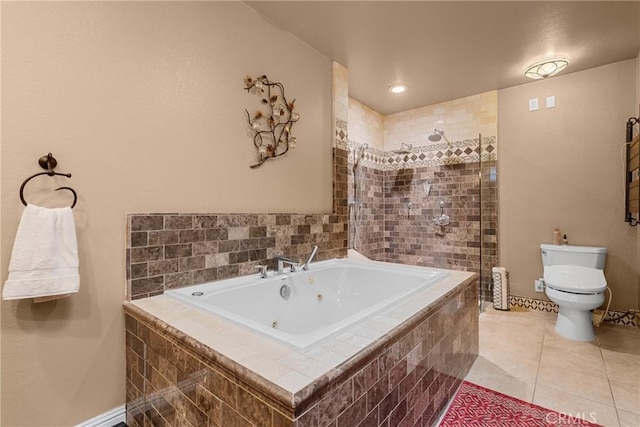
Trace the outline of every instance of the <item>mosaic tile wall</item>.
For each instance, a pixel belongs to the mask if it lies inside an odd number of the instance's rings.
[[[387,261],[408,264],[480,272],[480,212],[478,175],[479,167],[478,163],[461,163],[448,166],[399,169],[395,171],[385,171],[384,201],[385,211],[385,252]],[[438,204],[444,201],[444,213],[451,217],[451,223],[444,227],[436,226],[432,220],[443,211]],[[426,185],[432,186],[428,196],[424,189]]]
[[[258,426],[263,427],[370,426],[426,426],[433,425],[477,357],[478,347],[477,283],[473,279],[436,304],[387,341],[378,352],[372,353],[334,379],[331,387],[317,390],[306,400],[292,407],[293,397],[286,403],[274,398],[267,390],[253,385],[242,376],[224,367],[214,351],[202,351],[197,344],[156,319],[147,319],[127,306],[126,323],[127,423],[131,427],[148,425],[198,427]]]
[[[349,176],[349,167],[348,152],[342,148],[335,147],[333,150],[333,212],[338,215],[343,216],[347,216],[349,213],[349,208],[348,204],[349,194],[348,184]],[[345,217],[345,221],[349,220]]]
[[[161,294],[167,289],[182,287],[214,280],[256,273],[256,265],[266,265],[274,269],[274,255],[282,255],[296,259],[305,259],[311,252],[313,245],[319,245],[317,260],[346,257],[347,233],[347,219],[345,215],[322,214],[160,214],[129,214],[127,220],[127,269],[128,299],[135,299]]]
[[[374,167],[366,166],[370,151],[360,146],[350,151],[349,166],[349,192],[349,247],[356,249],[371,260],[385,261],[384,224],[384,196],[383,191],[384,173],[382,169]]]
[[[373,260],[481,272],[482,293],[484,301],[492,301],[491,267],[497,266],[497,219],[496,146],[495,137],[485,137],[480,148],[478,139],[416,147],[407,153],[385,152],[353,142],[349,143],[349,245]],[[445,213],[451,217],[452,223],[444,228],[434,225],[432,219],[441,213],[439,202],[445,202]],[[479,178],[480,174],[484,180],[481,189]],[[430,192],[426,194],[427,185]]]

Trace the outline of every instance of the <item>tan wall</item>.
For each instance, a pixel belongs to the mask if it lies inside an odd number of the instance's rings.
[[[533,281],[543,274],[538,244],[552,241],[554,227],[560,227],[562,233],[566,233],[570,244],[606,246],[609,250],[605,275],[614,294],[612,309],[623,310],[638,306],[638,264],[637,230],[624,223],[624,203],[623,172],[620,153],[624,140],[624,125],[629,116],[637,112],[634,87],[636,78],[635,59],[498,91],[499,232],[499,261],[510,273],[513,295],[544,298],[544,294],[534,292]],[[539,97],[541,108],[537,112],[528,112],[528,99]],[[556,108],[548,109],[544,107],[545,96],[556,95]]]
[[[330,212],[332,204],[331,129],[331,62],[289,35],[277,29],[239,2],[194,2],[66,2],[2,2],[2,141],[1,182],[2,282],[6,279],[9,256],[22,209],[17,193],[22,180],[39,170],[36,159],[50,151],[59,159],[58,171],[73,172],[72,180],[57,180],[76,189],[80,198],[74,211],[79,239],[81,287],[80,293],[60,301],[35,305],[30,301],[2,302],[2,426],[69,426],[125,403],[124,332],[122,304],[125,288],[125,212]],[[290,99],[295,98],[301,119],[296,126],[297,148],[284,157],[254,170],[248,168],[255,158],[251,143],[245,132],[244,108],[259,109],[258,98],[243,91],[244,75],[260,73],[284,83]],[[33,203],[67,203],[60,194],[49,195],[55,180],[44,176],[29,184],[27,198]]]

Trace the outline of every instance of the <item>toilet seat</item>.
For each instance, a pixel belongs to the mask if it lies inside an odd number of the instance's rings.
[[[550,266],[544,266],[544,280],[546,285],[553,289],[570,293],[583,294],[594,294],[604,292],[607,286],[603,271],[598,269],[579,266],[565,265],[554,265]]]

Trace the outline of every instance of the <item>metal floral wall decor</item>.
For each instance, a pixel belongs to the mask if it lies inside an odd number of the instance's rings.
[[[258,110],[252,115],[245,109],[249,126],[248,132],[253,139],[253,143],[257,151],[257,162],[249,167],[253,168],[260,166],[270,159],[280,157],[296,146],[296,138],[292,132],[293,126],[300,118],[299,114],[293,111],[295,100],[288,102],[284,93],[284,87],[281,83],[271,81],[264,75],[256,78],[249,76],[244,78],[246,92],[259,96],[266,111]]]

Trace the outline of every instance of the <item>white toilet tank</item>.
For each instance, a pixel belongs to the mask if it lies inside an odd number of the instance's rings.
[[[604,270],[606,260],[607,248],[603,247],[564,245],[540,244],[543,265],[569,265],[580,266]]]

